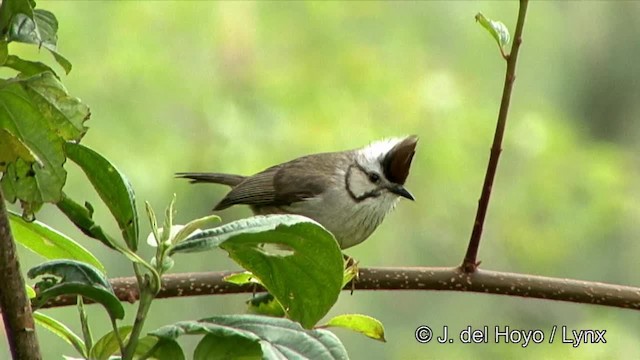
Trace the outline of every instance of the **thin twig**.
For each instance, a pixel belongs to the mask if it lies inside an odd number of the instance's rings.
[[[438,290],[472,292],[574,302],[640,310],[640,288],[595,282],[484,270],[479,269],[473,273],[465,273],[458,267],[450,268],[412,267],[410,268],[359,268],[358,280],[352,285],[357,290]],[[172,298],[188,296],[215,295],[246,293],[250,294],[256,291],[256,285],[250,284],[240,286],[224,281],[225,277],[236,272],[226,271],[222,272],[207,272],[172,274],[162,276],[162,287],[156,298]],[[134,302],[138,299],[137,285],[135,277],[113,278],[111,282],[117,297],[122,301]],[[43,307],[55,307],[72,305],[75,301],[75,296],[64,296],[52,300]],[[353,287],[350,283],[345,285],[344,290],[350,291]],[[258,287],[257,291],[265,291]]]
[[[516,77],[515,74],[517,59],[522,39],[522,35],[527,8],[528,0],[521,0],[513,45],[510,53],[506,58],[507,66],[502,98],[495,132],[488,165],[480,198],[467,251],[461,266],[462,270],[466,272],[471,272],[475,271],[478,265],[477,256],[492,188],[502,147],[502,143],[514,81]]]

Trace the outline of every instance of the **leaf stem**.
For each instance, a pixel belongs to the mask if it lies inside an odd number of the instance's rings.
[[[148,312],[150,309],[152,301],[155,295],[154,291],[150,287],[150,280],[141,270],[139,264],[135,263],[133,265],[137,280],[140,298],[134,324],[127,343],[122,354],[122,360],[132,360],[138,343],[139,337],[142,331]]]
[[[528,3],[528,0],[520,0],[520,4],[514,40],[510,55],[503,56],[507,62],[507,66],[502,97],[498,118],[489,160],[482,190],[467,250],[463,261],[460,267],[464,272],[469,273],[476,271],[479,264],[477,257],[478,251],[491,193],[501,151],[502,151],[502,144],[510,102],[513,86],[516,77],[515,73],[517,60],[520,47],[522,40],[522,36]]]
[[[88,316],[85,310],[84,306],[84,302],[82,296],[77,296],[77,304],[83,336],[85,347],[87,350],[87,356],[89,353],[93,346],[93,339],[91,331],[89,325],[88,320]]]
[[[118,327],[115,318],[110,318],[112,327],[114,331],[114,336],[115,336],[118,343],[119,347],[121,353],[124,353],[125,349],[125,346],[122,338],[120,335]]]

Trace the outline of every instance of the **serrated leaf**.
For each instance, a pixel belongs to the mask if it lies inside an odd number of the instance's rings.
[[[90,356],[92,360],[108,360],[111,355],[119,351],[120,349],[118,341],[114,331],[110,331],[97,341],[91,349]],[[120,337],[124,341],[128,337],[131,332],[133,328],[132,326],[123,326],[118,328],[118,333]]]
[[[225,339],[229,337],[241,337],[247,340],[260,345],[263,359],[317,359],[321,360],[342,359],[349,359],[346,350],[340,341],[333,333],[322,329],[306,330],[297,323],[287,319],[253,315],[222,315],[196,321],[185,321],[166,326],[152,332],[149,334],[162,339],[173,340],[182,335],[190,335],[205,334]],[[229,358],[233,358],[236,353],[232,353],[233,348],[224,349],[230,351]],[[243,349],[237,349],[239,354],[244,354]]]
[[[475,16],[476,21],[480,23],[481,26],[485,28],[496,41],[499,47],[503,49],[509,44],[510,38],[509,30],[504,23],[486,18],[483,14],[479,13]]]
[[[122,319],[124,316],[124,309],[118,298],[114,295],[113,290],[109,282],[103,274],[96,268],[88,264],[72,260],[53,260],[30,269],[27,274],[29,278],[33,279],[38,276],[47,275],[51,275],[61,279],[53,285],[48,285],[41,290],[34,301],[34,305],[36,308],[41,306],[50,299],[58,296],[74,294],[83,296],[103,305],[112,319]]]
[[[253,341],[241,336],[227,336],[223,337],[211,334],[208,334],[203,337],[196,347],[193,358],[195,360],[223,360],[230,359],[253,360],[258,360],[262,359],[262,351],[259,343]]]
[[[379,341],[386,342],[384,335],[384,327],[380,321],[370,316],[359,314],[346,314],[342,315],[339,315],[331,319],[325,324],[320,327],[340,327],[361,333],[368,337]]]
[[[343,270],[343,260],[341,251],[333,235],[313,220],[299,215],[266,215],[240,220],[193,235],[173,247],[170,253],[202,251],[219,247],[228,252],[230,257],[254,275],[283,306],[289,318],[300,322],[305,328],[311,328],[326,314],[336,301],[342,288]]]
[[[65,146],[66,155],[81,168],[111,212],[122,232],[123,239],[131,250],[136,251],[138,246],[138,218],[135,203],[135,196],[131,185],[124,175],[117,170],[117,168],[101,155],[93,150],[80,144],[68,142]]]
[[[71,259],[81,261],[92,265],[101,271],[105,273],[105,268],[96,257],[78,243],[61,233],[38,221],[27,222],[18,215],[14,213],[10,213],[10,220],[12,232],[16,241],[28,249],[41,256],[47,259]]]
[[[35,100],[42,114],[46,116],[51,123],[53,128],[64,140],[79,140],[83,137],[87,130],[83,123],[90,118],[90,111],[88,107],[81,102],[78,98],[70,97],[67,91],[52,72],[43,72],[38,75],[42,81],[29,82],[26,88],[31,98]]]
[[[6,81],[0,81],[0,128],[14,137],[34,154],[8,163],[2,178],[2,189],[10,202],[21,201],[26,213],[32,212],[46,202],[56,202],[60,200],[62,187],[66,179],[66,172],[62,166],[65,160],[63,145],[65,140],[79,140],[86,130],[82,124],[89,116],[88,108],[78,100],[69,96],[63,86],[51,72],[44,72],[25,79],[13,79]]]
[[[59,337],[66,342],[74,347],[82,356],[87,357],[87,350],[82,339],[64,324],[57,320],[36,310],[33,314],[35,322]]]

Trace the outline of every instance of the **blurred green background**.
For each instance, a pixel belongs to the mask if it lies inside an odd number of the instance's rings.
[[[174,171],[214,171],[250,174],[304,154],[360,147],[375,139],[417,133],[421,139],[407,185],[418,201],[403,201],[368,241],[346,252],[365,266],[452,266],[460,263],[466,248],[489,153],[503,85],[505,65],[492,38],[473,20],[478,11],[503,22],[514,32],[518,2],[303,2],[39,1],[39,7],[53,11],[60,23],[59,48],[75,67],[63,80],[70,92],[91,106],[92,116],[84,143],[105,155],[129,177],[136,191],[139,210],[146,199],[160,212],[176,192],[179,223],[207,214],[227,189],[221,186],[193,185],[173,178]],[[639,285],[640,157],[640,60],[640,2],[545,2],[530,3],[505,140],[480,253],[482,268],[632,285]],[[353,359],[499,358],[640,358],[640,313],[628,310],[528,299],[450,292],[356,292],[351,296],[345,292],[329,315],[357,312],[372,315],[385,323],[387,344],[345,331],[336,330]],[[424,324],[457,332],[469,325],[550,331],[552,325],[566,325],[573,329],[606,329],[606,343],[573,348],[568,344],[534,344],[524,349],[518,344],[419,344],[413,339],[416,327]],[[150,330],[175,321],[243,311],[246,294],[156,301],[146,328]],[[111,277],[132,275],[129,262],[82,235],[52,206],[46,206],[37,218],[75,237],[105,263]],[[238,269],[223,252],[176,257],[175,272]],[[100,201],[77,168],[70,164],[66,191],[79,200]],[[46,359],[60,359],[62,354],[75,355],[71,347],[40,327],[38,333]],[[89,307],[96,337],[110,329],[107,317],[99,307]],[[46,311],[80,331],[74,307]],[[51,62],[50,55],[27,46],[11,45],[18,54]],[[97,219],[113,234],[119,233],[105,208],[96,209]],[[225,222],[250,215],[249,208],[237,207],[221,213]],[[21,260],[24,271],[43,260],[22,249]],[[1,341],[0,358],[9,357],[5,341]],[[192,350],[195,338],[182,342]],[[142,220],[142,234],[150,230]]]

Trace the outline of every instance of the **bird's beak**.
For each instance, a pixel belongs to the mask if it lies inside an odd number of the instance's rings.
[[[401,185],[395,184],[389,188],[390,191],[400,196],[408,199],[414,201],[415,199],[412,194]]]

